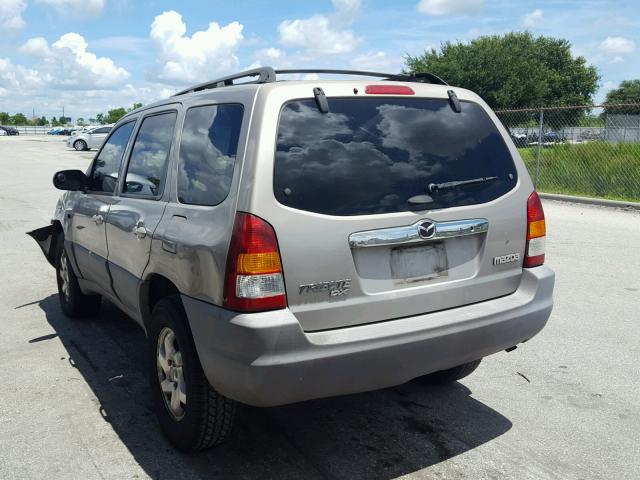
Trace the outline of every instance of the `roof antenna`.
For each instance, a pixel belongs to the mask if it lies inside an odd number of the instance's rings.
[[[316,86],[313,90],[314,95],[318,108],[321,113],[329,113],[329,108],[327,98],[322,88]]]
[[[454,111],[454,112],[459,113],[461,112],[461,104],[456,94],[453,90],[448,90],[447,93],[449,98],[449,102],[451,107]]]

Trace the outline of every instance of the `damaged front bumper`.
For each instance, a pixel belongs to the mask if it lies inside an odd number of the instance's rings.
[[[55,268],[56,259],[55,259],[57,235],[58,230],[55,224],[51,224],[51,225],[37,229],[26,233],[30,236],[37,242],[46,258],[49,263]]]

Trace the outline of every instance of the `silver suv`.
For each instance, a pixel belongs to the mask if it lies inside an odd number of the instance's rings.
[[[193,87],[165,100],[130,113],[117,123],[87,171],[60,171],[54,177],[54,186],[67,192],[59,199],[51,225],[31,233],[56,271],[61,309],[71,317],[94,315],[105,297],[144,327],[148,340],[148,368],[160,426],[175,447],[189,452],[221,443],[232,427],[236,402],[257,406],[270,406],[390,387],[418,378],[424,381],[451,382],[470,374],[484,357],[529,340],[543,328],[551,312],[554,272],[545,266],[545,222],[542,207],[519,153],[492,110],[473,92],[448,86],[433,74],[391,75],[367,73],[382,80],[276,81],[276,75],[295,72],[260,68]],[[320,71],[324,73],[361,74],[366,72]]]

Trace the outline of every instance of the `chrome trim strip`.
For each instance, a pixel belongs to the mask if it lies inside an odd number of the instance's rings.
[[[413,225],[358,232],[354,233],[349,236],[349,244],[351,248],[355,248],[396,245],[425,242],[440,240],[447,238],[478,234],[487,232],[489,224],[488,219],[472,219],[443,222],[437,222],[426,219],[417,222]],[[419,227],[426,222],[435,225],[435,233],[428,238],[422,237],[419,232]]]

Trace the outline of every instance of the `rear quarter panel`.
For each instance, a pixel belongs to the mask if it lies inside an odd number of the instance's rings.
[[[211,303],[221,305],[223,296],[223,284],[227,252],[236,210],[238,187],[251,136],[249,132],[256,90],[255,86],[239,86],[176,97],[183,103],[184,111],[178,119],[176,143],[168,170],[165,190],[168,194],[168,203],[162,218],[153,236],[149,263],[143,275],[143,279],[148,279],[155,274],[159,274],[171,280],[181,293]],[[185,114],[191,107],[223,103],[238,103],[244,106],[244,115],[230,192],[224,201],[214,206],[204,206],[179,203],[177,188],[179,151]]]

